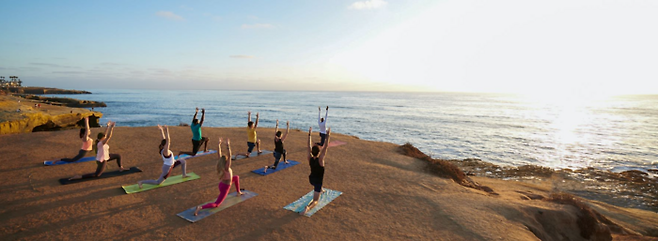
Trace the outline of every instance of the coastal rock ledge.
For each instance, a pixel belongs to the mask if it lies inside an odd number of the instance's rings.
[[[24,133],[40,131],[58,130],[63,129],[84,127],[84,117],[90,117],[90,127],[99,127],[99,119],[103,114],[99,112],[93,111],[83,108],[75,108],[46,104],[36,101],[13,96],[0,96],[0,134]]]
[[[54,115],[50,115],[46,113],[34,113],[24,114],[25,118],[20,120],[8,121],[0,123],[0,134],[23,133],[55,130],[79,127],[84,127],[84,117],[90,117],[90,127],[99,127],[98,120],[102,117],[102,113],[98,112],[89,112],[87,113],[73,113]]]
[[[69,128],[84,127],[84,118],[89,116],[89,123],[90,127],[99,127],[98,123],[98,119],[104,115],[99,112],[89,112],[87,113],[73,113],[56,115],[52,116],[45,113],[35,113],[25,114],[25,119],[11,121],[7,121],[0,123],[0,134],[24,133],[31,132],[56,130]]]

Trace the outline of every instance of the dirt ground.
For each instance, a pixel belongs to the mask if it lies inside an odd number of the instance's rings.
[[[217,197],[216,154],[188,159],[188,171],[201,175],[199,179],[136,194],[125,194],[121,187],[141,180],[158,178],[162,162],[157,151],[161,138],[157,127],[121,127],[119,122],[110,143],[110,152],[122,154],[124,167],[137,166],[145,172],[61,186],[57,179],[93,172],[97,166],[92,162],[43,167],[43,161],[75,156],[81,146],[77,130],[0,135],[0,240],[152,240],[156,239],[179,240],[540,240],[583,240],[577,223],[578,211],[573,207],[530,198],[536,195],[547,197],[554,190],[550,182],[534,184],[478,177],[474,180],[493,189],[498,196],[457,185],[451,180],[438,177],[425,171],[426,162],[399,154],[397,144],[361,140],[351,136],[333,134],[331,139],[343,141],[348,144],[329,148],[324,183],[325,188],[342,191],[342,195],[309,218],[282,208],[313,189],[308,182],[309,169],[306,158],[306,132],[293,129],[285,143],[289,159],[301,162],[301,164],[267,176],[261,176],[250,172],[273,162],[272,154],[233,162],[233,173],[240,176],[241,187],[257,193],[255,197],[224,210],[193,224],[180,218],[176,214]],[[625,235],[612,235],[617,240],[656,240],[646,235],[658,236],[658,213],[618,207],[590,200],[589,205],[629,232]],[[247,151],[245,128],[203,128],[203,135],[210,138],[209,149],[217,149],[218,137],[231,138],[233,153]],[[172,151],[191,150],[191,132],[189,127],[171,127]],[[259,128],[258,133],[263,149],[273,149],[273,129]],[[116,171],[117,165],[110,162],[106,171]],[[92,137],[102,130],[93,127]],[[178,175],[182,172],[177,167],[171,175]],[[319,140],[318,133],[313,133],[314,141]]]

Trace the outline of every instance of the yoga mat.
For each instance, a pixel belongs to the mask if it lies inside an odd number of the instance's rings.
[[[270,169],[268,168],[267,172],[264,172],[264,167],[251,171],[253,172],[263,176],[271,174],[296,165],[300,163],[299,162],[292,160],[288,160],[289,163],[288,164],[284,163],[286,162],[280,161],[276,169]]]
[[[257,151],[254,151],[250,154],[250,158],[258,156],[262,156],[266,154],[270,154],[274,152],[267,150],[262,150],[262,154],[261,152],[259,155]],[[245,159],[246,157],[242,155],[239,156],[235,155],[232,158],[232,160],[236,160]]]
[[[328,147],[332,147],[339,146],[347,144],[347,142],[339,141],[331,141],[328,146]]]
[[[208,152],[198,151],[196,155],[195,156],[191,156],[187,154],[182,154],[179,156],[175,156],[175,159],[184,158],[188,159],[191,158],[196,157],[203,156],[215,153],[218,152],[215,150],[209,150]]]
[[[103,172],[101,176],[99,177],[81,178],[83,179],[68,180],[68,178],[60,179],[59,178],[59,182],[63,185],[82,182],[99,179],[107,178],[125,175],[139,172],[143,171],[137,167],[131,167],[131,168],[122,172],[119,171]]]
[[[242,190],[243,193],[244,194],[238,197],[236,192],[230,193],[222,203],[218,207],[210,209],[203,209],[199,211],[197,216],[194,216],[194,213],[196,206],[177,214],[180,217],[188,221],[193,223],[209,216],[227,208],[244,201],[250,198],[257,196],[257,194],[253,192],[245,190]],[[211,201],[201,204],[202,205],[209,203],[215,202],[216,199]]]
[[[306,213],[305,216],[310,217],[319,210],[335,199],[342,194],[342,192],[324,188],[325,192],[321,194],[320,198],[317,205]],[[311,191],[296,201],[284,207],[284,209],[290,210],[297,213],[301,213],[305,208],[308,203],[313,199],[313,195],[314,191]]]
[[[68,164],[86,162],[91,161],[95,161],[95,156],[90,156],[88,157],[84,157],[77,161],[73,162],[64,162],[60,161],[54,164],[52,163],[56,160],[48,161],[44,161],[44,165],[47,166],[51,166]]]
[[[197,174],[193,173],[188,173],[189,177],[185,178],[182,177],[182,173],[181,175],[173,176],[171,176],[164,181],[164,182],[159,185],[145,184],[142,185],[142,189],[139,188],[138,184],[123,186],[122,187],[127,194],[130,194],[149,190],[181,183],[188,181],[195,180],[200,178]]]

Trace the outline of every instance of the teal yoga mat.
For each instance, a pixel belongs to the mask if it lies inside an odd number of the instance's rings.
[[[264,156],[264,155],[273,153],[272,151],[264,150],[263,149],[261,154],[257,153],[257,151],[253,151],[250,155],[250,159],[251,158],[259,156]],[[241,156],[234,155],[232,158],[232,160],[237,160],[244,159],[247,157],[240,155]]]
[[[187,154],[182,154],[179,156],[175,156],[175,159],[183,158],[187,159],[197,157],[203,156],[215,153],[217,153],[217,151],[215,150],[209,150],[208,152],[198,151],[196,155],[195,156],[191,156]]]
[[[310,217],[325,206],[342,194],[342,192],[324,188],[325,192],[321,194],[320,199],[315,207],[307,212],[304,216]],[[311,191],[296,201],[284,207],[284,209],[290,210],[297,213],[301,213],[305,208],[308,203],[313,199],[313,195],[314,191]]]
[[[253,192],[246,190],[242,190],[243,193],[244,194],[238,197],[236,192],[228,194],[226,198],[219,207],[214,208],[210,209],[204,209],[199,211],[197,216],[193,215],[196,206],[177,214],[180,217],[188,221],[193,223],[209,216],[227,208],[237,204],[253,197],[257,196],[257,194]],[[209,203],[216,202],[214,200],[201,204],[202,205]]]

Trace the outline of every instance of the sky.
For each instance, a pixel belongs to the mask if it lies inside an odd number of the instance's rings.
[[[658,0],[558,0],[544,1],[522,0],[343,0],[321,1],[296,0],[286,1],[125,1],[22,1],[0,0],[0,76],[19,76],[24,85],[79,89],[193,89],[255,90],[485,92],[575,95],[658,94],[658,13]]]

